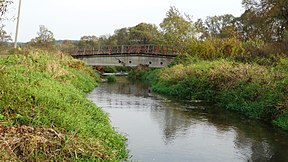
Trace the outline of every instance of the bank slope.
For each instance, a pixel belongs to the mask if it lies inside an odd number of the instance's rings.
[[[0,59],[0,142],[0,161],[4,160],[19,161],[120,161],[126,158],[128,153],[125,147],[125,138],[114,131],[109,122],[109,118],[102,110],[86,99],[85,93],[93,89],[96,85],[99,78],[92,70],[85,66],[83,62],[77,60],[58,52],[50,52],[39,50],[29,50],[8,57]]]
[[[152,89],[157,92],[188,100],[192,99],[212,101],[228,109],[233,110],[252,118],[260,119],[270,121],[276,125],[288,131],[288,99],[287,95],[288,91],[288,72],[287,74],[288,60],[283,59],[276,66],[270,67],[262,66],[254,64],[247,64],[224,60],[204,61],[199,60],[188,64],[178,64],[171,67],[167,67],[160,70],[153,71],[145,75],[144,76],[144,80],[149,80],[152,85]]]

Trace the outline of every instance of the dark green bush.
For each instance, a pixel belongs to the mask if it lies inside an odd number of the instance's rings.
[[[114,75],[108,75],[106,78],[108,83],[116,82],[116,76]]]

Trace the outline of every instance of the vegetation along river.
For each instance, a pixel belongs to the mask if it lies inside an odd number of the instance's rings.
[[[200,161],[211,162],[219,161],[223,162],[252,161],[277,161],[281,162],[288,161],[288,133],[279,130],[255,120],[250,120],[235,113],[230,112],[210,104],[198,102],[186,102],[173,100],[151,93],[148,86],[141,83],[132,83],[123,77],[119,77],[116,83],[103,83],[88,95],[88,98],[101,107],[109,114],[113,125],[119,132],[127,136],[128,140],[127,142],[132,160],[143,162],[155,161],[160,162],[177,161],[181,162]]]

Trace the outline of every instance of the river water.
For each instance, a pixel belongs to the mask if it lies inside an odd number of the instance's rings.
[[[186,102],[173,100],[151,93],[148,86],[141,83],[133,83],[122,77],[117,79],[117,82],[112,84],[103,83],[88,95],[89,99],[109,113],[110,119],[117,131],[127,136],[128,139],[127,144],[131,155],[130,160],[142,162],[194,162],[234,162],[255,161],[263,162],[267,161],[284,162],[288,162],[288,134],[269,125],[253,120],[248,119],[240,115],[225,110],[204,102]]]

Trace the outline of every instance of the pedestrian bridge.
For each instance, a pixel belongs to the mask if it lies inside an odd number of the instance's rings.
[[[177,56],[178,52],[176,48],[171,46],[146,45],[119,45],[115,46],[110,46],[88,47],[76,48],[68,51],[69,54],[75,58],[82,60],[89,65],[94,66],[127,66],[134,67],[140,65],[144,65],[149,67],[158,68],[168,65],[172,62],[173,58]]]

